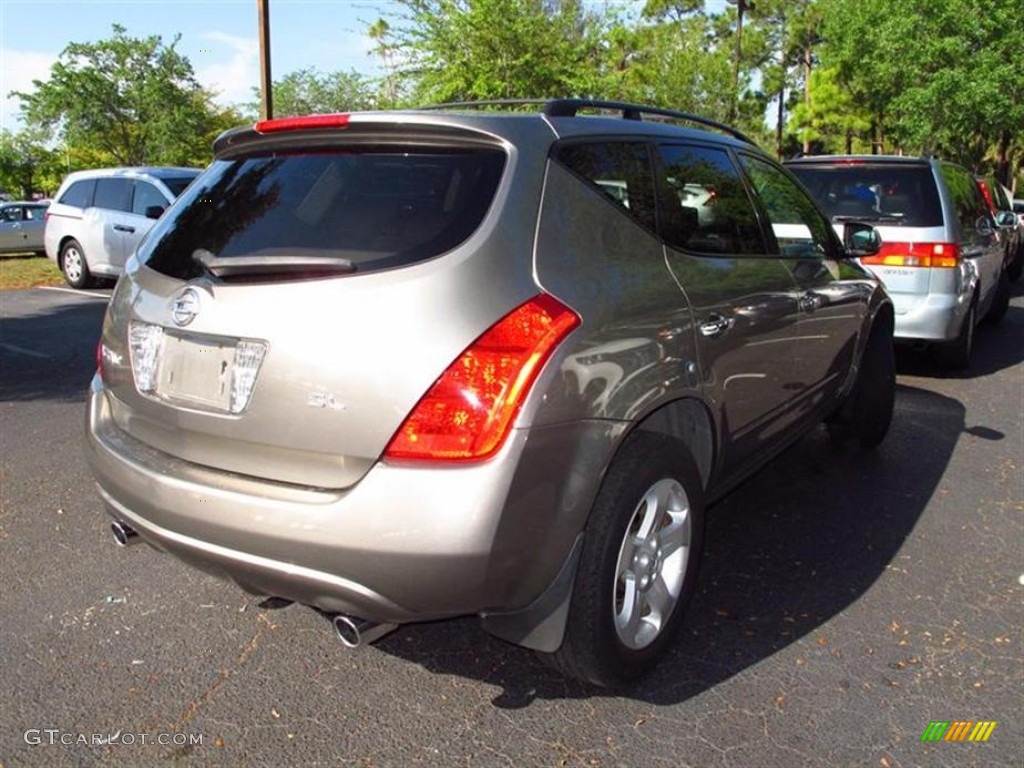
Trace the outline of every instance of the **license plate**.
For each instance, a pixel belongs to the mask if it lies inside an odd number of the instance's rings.
[[[157,396],[169,400],[228,412],[230,406],[231,386],[235,352],[235,343],[186,338],[165,335],[160,353],[159,373],[156,389]]]

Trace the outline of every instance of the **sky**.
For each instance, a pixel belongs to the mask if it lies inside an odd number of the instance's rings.
[[[253,88],[259,87],[258,17],[256,0],[0,0],[0,129],[18,130],[21,126],[18,117],[20,101],[7,95],[12,91],[31,91],[33,79],[44,80],[63,49],[71,42],[93,42],[111,37],[113,24],[121,24],[133,38],[160,35],[168,45],[180,33],[177,50],[189,58],[200,84],[218,93],[217,101],[224,105],[255,103]],[[393,0],[270,0],[271,61],[273,79],[308,67],[324,72],[353,69],[371,76],[380,70],[365,28],[379,18],[394,18],[403,8]],[[707,0],[708,10],[721,11],[727,0]],[[644,0],[617,0],[616,4],[642,6]],[[591,5],[605,0],[590,0]]]
[[[259,86],[257,0],[0,0],[0,127],[15,131],[21,127],[17,119],[20,101],[8,97],[9,92],[32,90],[32,79],[45,79],[64,47],[71,42],[91,42],[111,37],[113,24],[121,24],[133,38],[159,34],[168,45],[178,33],[181,37],[176,49],[189,58],[200,84],[219,93],[218,101],[224,105],[256,101],[252,89]],[[271,62],[273,78],[310,66],[324,72],[353,69],[369,74],[375,73],[377,64],[364,28],[381,16],[394,15],[401,6],[385,0],[270,0]]]

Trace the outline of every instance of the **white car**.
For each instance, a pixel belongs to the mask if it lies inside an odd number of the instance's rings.
[[[44,243],[47,256],[57,264],[69,285],[75,288],[88,288],[99,278],[118,278],[126,261],[161,214],[199,173],[200,169],[168,167],[140,167],[90,170],[71,173],[65,179],[46,215]]]

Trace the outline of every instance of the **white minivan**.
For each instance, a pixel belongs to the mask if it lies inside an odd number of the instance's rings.
[[[65,179],[46,215],[44,243],[47,256],[57,264],[69,285],[75,288],[88,288],[99,278],[118,278],[126,261],[161,214],[201,171],[193,168],[165,167],[138,167],[89,170],[71,173]]]

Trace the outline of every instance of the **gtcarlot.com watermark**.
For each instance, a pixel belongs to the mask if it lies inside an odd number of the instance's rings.
[[[98,733],[74,732],[55,728],[27,729],[22,736],[26,744],[34,746],[128,746],[149,745],[182,747],[189,746],[203,746],[203,734],[173,732],[144,733],[121,729],[112,732]]]

